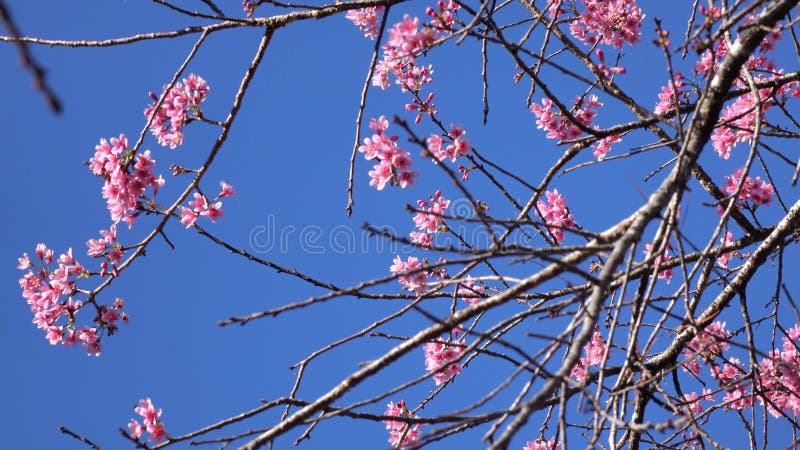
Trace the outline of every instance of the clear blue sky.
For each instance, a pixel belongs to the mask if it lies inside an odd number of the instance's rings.
[[[102,294],[106,298],[123,297],[133,321],[104,343],[102,357],[87,357],[80,348],[51,347],[33,324],[17,283],[16,258],[43,242],[60,252],[72,247],[78,260],[89,266],[85,242],[110,225],[98,180],[84,166],[99,139],[125,133],[133,141],[143,126],[148,93],[167,83],[195,40],[195,35],[172,40],[144,42],[117,48],[77,49],[34,47],[34,55],[48,70],[48,79],[63,102],[64,114],[55,117],[32,88],[28,72],[19,68],[16,48],[0,44],[4,97],[0,109],[9,194],[5,199],[0,260],[2,264],[0,350],[7,369],[0,372],[0,384],[6,404],[0,417],[3,447],[11,449],[86,448],[56,431],[61,424],[111,449],[127,445],[116,431],[133,417],[133,404],[148,395],[162,409],[168,432],[178,435],[257,406],[260,400],[287,395],[295,378],[287,367],[329,342],[353,332],[396,309],[399,303],[341,299],[319,307],[241,326],[218,328],[216,321],[298,300],[322,292],[285,275],[246,262],[174,222],[165,229],[176,250],[157,239],[138,262]],[[440,189],[451,199],[460,195],[416,149],[410,149],[421,177],[415,189],[376,191],[368,187],[369,164],[359,155],[356,168],[355,212],[349,220],[345,214],[347,173],[359,95],[373,46],[343,16],[279,29],[254,82],[239,119],[202,187],[213,192],[221,178],[235,186],[240,196],[224,201],[225,216],[215,225],[199,222],[225,240],[281,264],[343,286],[387,274],[394,253],[363,237],[361,223],[390,225],[402,235],[414,226],[403,207]],[[528,86],[512,84],[513,64],[497,49],[489,55],[495,65],[490,73],[492,110],[487,128],[481,127],[480,49],[469,42],[431,55],[441,120],[464,124],[475,147],[535,183],[559,154],[538,129],[524,102]],[[196,23],[147,1],[95,0],[76,3],[55,1],[7,2],[24,35],[66,39],[100,39],[179,28]],[[567,196],[577,221],[591,230],[602,229],[642,202],[637,189],[649,193],[656,184],[638,181],[669,155],[657,152],[632,161],[616,162],[562,177],[553,185]],[[212,90],[203,109],[207,117],[222,121],[260,36],[259,30],[232,30],[211,35],[188,70],[207,78]],[[652,64],[652,17],[659,16],[676,25],[672,33],[682,34],[676,9],[663,2],[641,1],[648,18],[643,28],[643,43],[623,60],[629,72],[621,83],[653,104],[666,75],[661,62]],[[374,338],[322,359],[306,375],[300,395],[310,400],[392,344]],[[193,123],[183,146],[176,150],[162,149],[149,135],[145,143],[168,182],[161,199],[173,199],[189,180],[168,175],[168,164],[197,165],[211,147],[216,129]],[[386,437],[384,426],[343,419],[317,428],[302,448],[383,448]],[[494,379],[494,365],[476,362],[425,413],[444,411],[462,396]],[[369,382],[344,400],[354,400],[423,373],[422,351],[404,358],[381,382]],[[365,116],[404,114],[405,99],[396,89],[371,92]],[[288,233],[286,248],[252,246],[252,234],[266,226]],[[511,208],[479,178],[473,188],[498,217],[512,214]],[[149,230],[155,219],[141,216],[132,231],[122,228],[119,239],[130,244]],[[358,244],[354,252],[336,252],[330,238],[349,229]],[[412,334],[426,322],[418,316],[382,329],[396,334]],[[688,218],[699,223],[712,216],[697,204],[708,199],[696,188]],[[514,443],[516,449],[535,436],[542,418],[538,414]],[[300,239],[319,226],[321,251],[310,251]],[[424,397],[433,386],[430,381],[402,395],[411,403]],[[406,10],[421,16],[427,3],[415,3],[393,10],[392,23]],[[260,428],[277,420],[274,413],[233,429]],[[741,158],[712,171],[719,179],[744,162]],[[465,435],[466,448],[475,448],[481,430]],[[225,11],[240,16],[240,1],[229,1]],[[276,448],[289,448],[297,432],[280,439]],[[423,135],[433,131],[429,124],[416,128]],[[600,117],[601,125],[612,125],[613,117]],[[509,269],[520,275],[534,266]],[[573,95],[567,82],[560,93]],[[383,413],[383,401],[370,412]],[[644,143],[625,141],[624,148]],[[524,189],[514,195],[524,202]],[[601,182],[591,178],[606,173]]]

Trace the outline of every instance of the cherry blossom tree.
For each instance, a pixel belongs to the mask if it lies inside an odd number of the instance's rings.
[[[347,418],[361,429],[385,429],[384,439],[363,443],[363,448],[448,448],[456,443],[496,450],[582,447],[749,448],[796,445],[800,402],[800,316],[791,289],[800,225],[796,187],[800,164],[794,141],[799,135],[800,71],[795,71],[797,0],[674,1],[675,20],[668,22],[648,11],[648,2],[629,0],[567,0],[496,2],[370,0],[309,5],[260,0],[233,6],[213,1],[152,1],[191,25],[100,40],[68,40],[26,35],[12,18],[13,7],[0,0],[4,45],[15,47],[36,88],[35,95],[58,114],[63,104],[34,51],[37,46],[118,48],[149,40],[169,47],[178,37],[195,39],[182,61],[167,61],[174,75],[141,95],[143,105],[115,105],[137,113],[142,128],[101,135],[83,159],[101,185],[96,208],[107,210],[106,225],[95,235],[90,222],[72,249],[31,242],[18,260],[20,293],[47,345],[80,347],[92,359],[113,351],[117,333],[126,333],[131,299],[110,294],[116,282],[137,275],[131,268],[148,264],[147,251],[178,233],[192,233],[214,245],[208,252],[235,255],[240,265],[253,265],[304,282],[307,296],[241,314],[219,309],[221,328],[313,313],[343,300],[382,304],[382,316],[339,332],[311,354],[299,354],[284,394],[244,411],[220,411],[220,421],[197,423],[194,429],[174,429],[156,397],[140,399],[120,432],[132,447],[157,449],[188,444],[267,448],[289,435],[295,444],[315,448],[314,433]],[[229,240],[216,232],[243,191],[234,172],[211,176],[244,107],[259,100],[247,95],[265,67],[282,63],[269,55],[283,34],[319,20],[334,21],[369,44],[358,49],[332,46],[330,52],[363,52],[362,94],[338,113],[353,115],[353,140],[301,143],[311,165],[317,151],[340,154],[340,185],[315,187],[339,193],[343,219],[360,209],[361,198],[376,196],[383,208],[407,214],[391,226],[374,225],[383,211],[367,209],[363,233],[403,251],[381,254],[386,264],[351,285],[281,263],[280,256],[247,248],[247,239]],[[216,68],[242,73],[233,97],[214,101],[213,73],[194,73],[192,67],[215,36],[256,29],[261,38],[239,44],[255,46],[249,64]],[[305,387],[310,373],[325,374],[332,358],[351,358],[361,342],[379,342],[380,352],[356,356],[359,365],[309,397]],[[477,49],[479,91],[441,82],[439,74],[462,62],[451,55],[466,45]],[[517,106],[531,134],[508,130],[506,118],[491,114],[497,103]],[[626,169],[637,204],[600,192]],[[482,122],[469,123],[447,90],[480,100]],[[89,431],[62,428],[62,432],[93,448],[102,448]],[[496,147],[491,137],[511,133],[522,136],[518,149]],[[644,66],[658,67],[660,89],[643,89]],[[189,150],[184,143],[202,126],[216,135]],[[195,166],[180,163],[181,151],[203,152]],[[313,122],[285,131],[309,141]],[[383,95],[392,107],[378,111],[370,103]],[[300,167],[285,167],[302,183],[310,183]]]

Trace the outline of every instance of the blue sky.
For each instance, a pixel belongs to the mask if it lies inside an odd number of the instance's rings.
[[[174,222],[165,228],[175,251],[158,238],[143,257],[102,295],[107,300],[123,296],[133,320],[105,343],[101,358],[87,357],[80,348],[51,347],[33,324],[17,283],[16,258],[43,242],[60,252],[72,247],[78,260],[89,266],[84,243],[110,224],[100,190],[102,184],[82,163],[90,158],[99,139],[125,133],[133,141],[143,126],[148,93],[167,83],[195,41],[194,36],[165,41],[148,41],[124,47],[80,49],[36,47],[33,54],[48,70],[48,79],[64,104],[63,115],[51,115],[10,45],[0,45],[5,93],[0,112],[11,195],[6,198],[0,259],[3,263],[0,344],[8,369],[0,372],[0,382],[8,406],[0,416],[4,446],[23,449],[85,448],[57,431],[62,424],[110,449],[126,445],[116,431],[134,415],[132,405],[147,396],[161,408],[168,431],[178,435],[258,406],[260,399],[273,399],[289,393],[295,374],[286,368],[329,342],[360,329],[398,308],[398,302],[338,299],[316,308],[252,322],[247,326],[217,327],[219,320],[300,300],[323,292],[286,275],[248,263]],[[277,263],[343,286],[386,275],[395,252],[365,237],[360,227],[364,221],[406,233],[414,226],[404,206],[441,189],[448,198],[459,199],[459,193],[416,149],[408,148],[421,175],[414,189],[375,191],[368,186],[369,163],[358,157],[355,178],[355,212],[349,220],[345,214],[347,173],[359,96],[373,45],[342,17],[293,25],[276,33],[231,134],[202,186],[212,192],[221,178],[236,187],[240,196],[224,201],[225,216],[215,225],[199,222],[222,239]],[[487,127],[481,126],[480,48],[468,40],[460,48],[450,46],[427,57],[435,70],[436,101],[443,122],[463,123],[473,144],[486,155],[535,183],[560,153],[542,136],[524,102],[528,86],[512,84],[513,63],[499,51],[490,52],[491,113]],[[150,2],[105,0],[70,3],[51,1],[8,3],[24,35],[66,39],[100,39],[183,27],[195,23]],[[646,184],[640,181],[654,166],[670,158],[665,150],[568,174],[553,184],[568,197],[577,221],[592,231],[605,228],[641,203],[639,191],[650,193],[659,177]],[[261,33],[257,30],[231,30],[211,35],[187,71],[206,77],[212,90],[203,109],[207,117],[223,120],[245,68],[254,53]],[[663,2],[642,2],[648,17],[643,29],[643,44],[626,52],[627,75],[619,83],[652,104],[666,75],[662,64],[651,64],[652,17],[664,17],[681,35],[680,17]],[[320,359],[306,374],[300,396],[311,400],[394,343],[370,338]],[[168,175],[168,164],[197,165],[209,151],[217,130],[196,122],[187,128],[185,144],[177,150],[162,149],[149,135],[145,142],[168,182],[160,198],[173,199],[189,181]],[[381,448],[387,439],[383,426],[341,419],[317,428],[302,448]],[[482,387],[497,374],[496,363],[477,361],[425,412],[431,415],[465,403],[464,395]],[[343,400],[354,401],[424,373],[421,351],[404,358],[380,380],[368,382]],[[406,99],[395,89],[371,91],[364,118],[397,114],[411,120],[414,115],[403,110]],[[484,180],[474,177],[472,187],[498,217],[510,216],[513,210]],[[698,204],[707,198],[695,184],[687,220],[701,225],[715,216]],[[419,314],[381,328],[388,333],[410,335],[427,322]],[[147,232],[155,219],[141,216],[132,230],[122,229],[119,239],[130,244]],[[515,449],[536,436],[541,418],[537,415],[514,443]],[[709,169],[719,180],[744,162],[742,151],[728,165]],[[430,380],[402,395],[410,402],[424,397],[434,387]],[[392,23],[408,11],[422,16],[426,4],[415,3],[392,10]],[[277,412],[233,428],[239,430],[258,428],[277,420]],[[338,252],[332,236],[353,237],[356,251]],[[609,104],[609,115],[598,119],[603,126],[620,119],[610,115],[619,108]],[[570,82],[556,84],[561,95],[574,95]],[[511,266],[509,272],[522,276],[535,266]],[[298,432],[278,440],[278,448],[287,448]],[[452,442],[475,442],[484,429]],[[517,185],[514,195],[524,203],[528,194]],[[434,305],[428,310],[445,315],[448,305]],[[416,131],[424,136],[434,129],[423,123]],[[240,15],[238,0],[225,10]],[[645,144],[632,138],[623,147]],[[370,412],[383,413],[382,401]]]

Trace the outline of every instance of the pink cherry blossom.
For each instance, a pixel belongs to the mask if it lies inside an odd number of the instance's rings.
[[[684,400],[683,410],[697,416],[702,413],[703,409],[702,405],[700,403],[701,400],[710,402],[714,401],[711,389],[704,388],[699,396],[697,392],[692,392],[688,394],[683,394]]]
[[[405,15],[402,21],[394,25],[388,30],[389,38],[383,48],[383,56],[376,66],[372,84],[385,89],[390,85],[389,74],[394,75],[396,82],[404,92],[410,91],[418,92],[423,85],[431,82],[432,67],[417,66],[417,55],[435,41],[440,32],[432,27],[421,27],[418,18]]]
[[[23,298],[27,301],[33,315],[33,323],[45,332],[46,339],[52,345],[70,345],[80,342],[89,355],[99,356],[101,352],[101,334],[111,335],[117,328],[115,322],[120,318],[127,323],[128,316],[120,310],[125,305],[119,298],[112,307],[94,302],[97,313],[92,317],[93,325],[85,325],[81,327],[78,323],[79,313],[84,304],[72,297],[80,293],[76,285],[78,280],[93,275],[73,257],[72,249],[59,255],[54,266],[53,261],[54,251],[42,243],[36,246],[36,253],[40,258],[40,266],[32,263],[26,253],[18,267],[26,272],[19,280]],[[112,230],[104,235],[110,237],[116,233]],[[107,260],[102,263],[107,265]]]
[[[534,103],[531,107],[531,111],[537,118],[537,128],[542,129],[548,132],[546,137],[551,139],[566,140],[572,140],[578,138],[583,133],[579,127],[562,114],[550,99],[546,98],[541,100],[541,105]],[[581,124],[588,127],[592,122],[597,113],[597,108],[603,106],[595,95],[591,95],[588,100],[581,98],[576,99],[571,113],[576,121]]]
[[[217,200],[226,197],[234,196],[237,194],[233,187],[223,181],[220,181],[221,191],[213,201],[209,201],[207,197],[198,192],[193,193],[193,199],[188,202],[190,207],[180,206],[180,223],[184,224],[188,228],[194,225],[200,216],[206,216],[214,223],[225,214],[222,210],[222,202]]]
[[[760,179],[760,177],[752,178],[747,176],[738,195],[737,200],[742,203],[752,201],[755,206],[764,205],[768,205],[771,203],[774,190],[772,185]],[[725,177],[726,183],[723,190],[729,195],[733,195],[737,190],[738,185],[741,183],[744,171],[744,168],[739,168],[731,175]]]
[[[523,450],[558,450],[560,447],[555,438],[551,438],[550,440],[546,440],[543,438],[538,438],[534,441],[527,442],[523,448]]]
[[[131,156],[127,147],[127,139],[123,134],[118,139],[112,138],[109,144],[105,139],[101,139],[100,144],[95,147],[95,155],[90,161],[89,167],[95,175],[103,177],[105,181],[102,191],[102,195],[105,200],[113,222],[116,223],[122,220],[132,226],[136,216],[137,203],[147,188],[153,188],[153,197],[166,181],[159,174],[157,178],[153,171],[155,163],[149,150],[142,153]]]
[[[146,430],[149,434],[149,441],[157,443],[169,438],[168,434],[166,433],[164,425],[160,418],[162,414],[162,409],[156,409],[150,398],[140,400],[138,405],[133,409],[137,414],[142,417],[142,425],[135,419],[132,418],[128,426],[131,431],[132,438],[138,439]]]
[[[425,366],[426,370],[433,373],[434,382],[438,386],[450,380],[461,372],[461,366],[455,361],[463,355],[465,345],[461,344],[448,343],[438,338],[436,341],[427,343],[423,348],[425,353]]]
[[[194,74],[190,74],[187,78],[182,79],[183,83],[178,82],[169,90],[157,111],[155,109],[158,96],[151,92],[150,96],[153,101],[144,111],[145,116],[152,119],[150,130],[162,146],[168,146],[173,149],[182,143],[183,139],[182,127],[187,124],[189,112],[200,113],[199,105],[204,102],[210,88],[204,79]]]
[[[434,93],[432,92],[428,95],[427,100],[421,101],[416,97],[413,98],[411,104],[406,104],[405,108],[409,111],[419,111],[415,119],[415,124],[419,124],[421,121],[424,114],[428,114],[431,118],[438,114],[438,112],[435,108],[435,104],[431,103],[434,97]]]
[[[645,16],[637,6],[635,0],[580,0],[585,9],[570,25],[570,31],[573,36],[588,45],[594,45],[598,42],[620,49],[626,41],[631,46],[640,40],[640,29]]]
[[[137,439],[141,437],[145,430],[144,426],[141,425],[136,419],[132,418],[129,423],[128,426],[129,431],[132,438]]]
[[[208,205],[207,209],[203,210],[200,214],[208,217],[212,222],[216,222],[218,218],[224,215],[223,211],[221,210],[222,206],[222,202],[215,202],[215,203]]]
[[[399,283],[404,286],[405,289],[419,294],[424,292],[429,273],[423,270],[418,270],[422,266],[417,257],[409,256],[405,262],[398,256],[396,256],[390,269],[391,272],[400,275],[398,278]],[[406,272],[417,270],[411,273]]]
[[[233,187],[223,181],[220,181],[221,190],[219,194],[218,193],[217,198],[230,197],[235,196],[238,194],[237,193]]]
[[[180,208],[181,214],[180,223],[185,224],[187,228],[188,228],[194,225],[199,216],[199,214],[192,209],[181,206]]]
[[[672,259],[671,251],[673,246],[668,242],[662,253],[654,258],[652,263],[652,267],[661,266]],[[662,267],[657,276],[658,279],[664,279],[668,285],[673,277],[673,272],[671,268],[665,269]],[[652,249],[652,244],[646,244],[643,252],[646,257],[650,256]]]
[[[655,114],[663,114],[676,108],[676,98],[679,106],[687,104],[689,100],[689,92],[684,90],[685,83],[681,72],[677,71],[675,74],[674,79],[669,81],[667,86],[663,86],[660,93],[658,95],[659,101],[655,107]]]
[[[460,5],[453,0],[437,0],[437,9],[435,10],[431,7],[426,8],[426,14],[432,18],[430,25],[443,31],[447,31],[452,30],[455,21],[454,14],[460,9]]]
[[[537,210],[544,218],[550,232],[559,244],[565,240],[564,229],[572,228],[576,226],[572,215],[569,211],[566,205],[566,198],[561,195],[558,190],[546,191],[546,201],[539,200],[537,203]]]
[[[475,280],[468,275],[467,277],[461,284],[462,287],[459,287],[458,292],[459,296],[466,302],[472,304],[480,302],[481,294],[485,294],[485,290],[484,286],[475,283]]]
[[[700,367],[696,360],[699,357],[706,361],[711,360],[718,355],[729,348],[728,341],[730,339],[731,333],[726,330],[726,322],[720,322],[718,321],[711,324],[696,335],[684,349],[684,355],[686,360],[683,364],[685,370],[695,375],[699,374]]]
[[[410,425],[402,421],[390,420],[384,421],[386,428],[390,432],[389,442],[393,447],[402,449],[411,448],[416,448],[421,436],[421,424]],[[404,399],[396,403],[392,402],[388,403],[384,415],[398,417],[412,417],[412,415],[406,407]]]
[[[451,140],[450,144],[443,146],[444,142],[440,135],[434,134],[429,137],[427,141],[429,151],[434,157],[434,162],[442,161],[448,158],[454,163],[459,157],[467,155],[472,148],[469,140],[464,137],[466,133],[463,126],[451,124],[450,128],[450,132],[448,136]]]
[[[438,231],[439,227],[444,223],[443,215],[451,202],[444,197],[438,189],[430,198],[430,203],[419,199],[417,202],[419,211],[416,214],[413,220],[417,229],[431,233]]]
[[[593,155],[597,161],[602,161],[611,149],[611,144],[622,142],[622,137],[616,134],[612,134],[599,140],[592,145],[593,151]]]
[[[723,268],[727,268],[729,262],[733,255],[733,252],[727,252],[720,255],[717,259],[717,265]],[[731,243],[733,240],[733,236],[732,232],[728,231],[724,236],[720,238],[720,244],[724,246],[725,245]]]
[[[402,188],[413,186],[414,180],[419,174],[411,169],[412,164],[411,155],[397,145],[398,136],[390,136],[384,132],[388,127],[388,122],[383,115],[379,119],[371,119],[370,126],[375,132],[374,136],[364,139],[364,144],[358,147],[358,151],[364,154],[366,160],[378,160],[378,162],[369,173],[371,180],[369,184],[379,190],[384,189],[387,184],[400,186]]]
[[[590,341],[584,347],[584,355],[574,367],[573,367],[570,375],[580,381],[584,379],[586,375],[586,368],[593,366],[599,366],[602,362],[607,348],[607,344],[599,332],[599,328],[596,324],[595,330]]]
[[[378,37],[380,15],[383,11],[383,6],[378,6],[376,7],[367,7],[355,10],[351,10],[346,13],[345,17],[359,27],[360,31],[364,32],[364,36],[373,40]]]

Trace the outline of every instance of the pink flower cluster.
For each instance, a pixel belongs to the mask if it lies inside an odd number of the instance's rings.
[[[701,400],[711,402],[715,401],[714,400],[711,389],[704,388],[699,396],[697,392],[692,392],[688,394],[684,394],[683,410],[694,415],[698,415],[702,413],[703,409],[702,405],[700,403]]]
[[[437,0],[437,9],[430,7],[426,7],[426,14],[432,18],[432,19],[429,25],[442,31],[451,31],[455,22],[454,14],[461,8],[454,0]]]
[[[472,148],[469,140],[464,137],[466,133],[462,125],[451,125],[449,136],[451,140],[450,144],[444,146],[444,142],[441,136],[437,134],[432,134],[427,140],[427,146],[428,150],[434,157],[434,162],[442,161],[448,158],[454,163],[461,156],[465,156]]]
[[[430,196],[430,201],[417,200],[418,211],[413,219],[416,227],[421,232],[411,232],[412,242],[425,247],[430,247],[432,240],[432,234],[438,232],[444,223],[443,215],[451,202],[441,195],[441,191],[437,190],[434,195]]]
[[[165,182],[162,176],[156,177],[153,171],[155,161],[151,159],[151,152],[148,150],[143,153],[134,155],[127,147],[127,138],[122,134],[117,138],[111,138],[110,143],[104,139],[100,139],[100,144],[95,147],[94,157],[90,159],[89,167],[94,174],[106,179],[101,193],[106,202],[112,221],[116,223],[123,219],[131,227],[138,213],[134,213],[139,197],[143,195],[147,188],[152,187],[154,197],[159,189]]]
[[[611,149],[611,144],[621,142],[622,138],[618,134],[613,134],[599,140],[592,145],[593,151],[593,155],[597,161],[602,161]]]
[[[563,140],[570,140],[578,138],[582,133],[581,129],[567,118],[556,108],[551,100],[544,97],[541,101],[542,105],[534,104],[531,107],[531,111],[537,118],[537,128],[547,131],[547,138]],[[583,98],[579,98],[575,100],[573,109],[571,112],[575,120],[583,125],[588,127],[597,115],[597,108],[602,106],[597,97],[593,94],[587,101]]]
[[[800,414],[800,351],[800,325],[796,325],[787,331],[788,336],[782,339],[782,351],[775,350],[770,353],[769,357],[763,359],[759,364],[759,377],[756,383],[761,394],[758,398],[760,403],[766,405],[767,411],[775,417],[781,417],[781,411],[785,411],[795,416]]]
[[[424,101],[417,95],[413,96],[412,103],[404,105],[407,111],[417,111],[417,115],[414,120],[415,124],[420,124],[422,119],[423,115],[428,114],[432,118],[439,113],[435,108],[436,105],[432,103],[435,94],[432,91]]]
[[[756,104],[760,103],[762,117],[776,103],[776,99],[791,91],[795,97],[795,84],[790,83],[781,86],[777,89],[763,88],[758,91],[758,98],[751,92],[741,95],[731,104],[724,109],[721,115],[723,125],[717,126],[712,135],[712,144],[714,149],[722,159],[728,159],[732,148],[738,143],[751,140],[756,121]],[[783,74],[783,70],[779,70],[775,62],[763,54],[774,50],[776,42],[781,38],[780,26],[775,31],[768,34],[762,42],[760,50],[762,54],[750,56],[746,64],[747,68],[755,74],[755,81],[759,83],[767,81]],[[713,50],[706,50],[694,67],[694,73],[706,75],[711,70],[716,70],[718,63],[728,54],[728,48],[724,40],[720,39],[714,44]],[[743,73],[736,79],[736,88],[748,88],[746,78]],[[754,17],[750,16],[748,22],[754,21]]]
[[[180,222],[188,228],[194,225],[199,216],[207,216],[214,224],[218,218],[223,216],[222,203],[219,199],[236,195],[234,188],[223,181],[220,181],[221,190],[213,200],[209,201],[203,194],[196,192],[193,194],[194,200],[187,202],[191,208],[180,206],[181,214]]]
[[[458,290],[458,294],[466,303],[475,304],[481,301],[481,295],[485,293],[485,287],[479,284],[476,284],[472,277],[468,275],[464,281],[460,283],[461,285]]]
[[[606,342],[599,333],[599,327],[595,324],[595,330],[590,341],[584,347],[584,357],[580,358],[579,362],[572,368],[570,375],[580,381],[582,381],[586,376],[586,371],[588,367],[595,366],[599,366],[602,362],[607,346]]]
[[[423,348],[425,353],[425,367],[427,371],[432,372],[435,383],[437,386],[447,382],[457,375],[461,372],[461,366],[455,361],[462,356],[464,349],[464,343],[448,343],[441,339],[437,339],[436,341],[427,343]]]
[[[383,6],[377,6],[375,7],[367,7],[355,10],[348,11],[345,16],[348,20],[352,21],[354,25],[358,26],[360,31],[364,32],[364,36],[373,40],[378,37],[379,27],[379,21],[380,15],[383,11]]]
[[[555,438],[551,438],[550,440],[546,440],[543,438],[538,438],[534,441],[528,441],[522,450],[558,450],[560,447]]]
[[[100,230],[100,239],[89,239],[86,244],[88,248],[87,253],[90,257],[97,258],[103,257],[106,259],[100,264],[101,270],[99,275],[102,277],[110,273],[115,277],[118,276],[117,267],[124,255],[125,249],[117,240],[117,229],[116,224],[112,224],[108,230]],[[109,270],[109,263],[112,265]]]
[[[662,86],[661,91],[658,95],[659,101],[655,107],[655,114],[662,114],[675,108],[677,99],[679,106],[687,104],[689,100],[689,92],[683,90],[685,83],[682,73],[679,71],[675,73],[674,80],[670,80],[667,86]]]
[[[134,411],[142,417],[142,424],[135,418],[131,419],[128,427],[132,438],[139,439],[145,431],[150,434],[148,438],[150,442],[158,443],[165,439],[170,439],[165,430],[164,423],[159,419],[162,414],[162,409],[156,410],[150,398],[139,401],[139,406],[135,407]]]
[[[719,66],[719,62],[728,54],[728,48],[726,42],[722,39],[718,39],[714,44],[713,49],[704,51],[694,65],[693,72],[696,75],[702,75],[704,78],[711,70],[716,71]]]
[[[399,283],[404,286],[406,290],[420,294],[425,291],[425,284],[428,280],[429,272],[422,270],[417,270],[422,266],[417,257],[409,256],[405,262],[398,256],[396,256],[390,269],[391,272],[400,275],[398,278]],[[408,273],[415,270],[417,272]]]
[[[144,113],[147,118],[153,117],[150,130],[162,146],[168,146],[173,149],[182,143],[184,135],[182,129],[187,122],[189,112],[194,112],[199,115],[200,111],[199,106],[205,99],[210,89],[205,80],[195,74],[191,74],[183,79],[183,83],[177,82],[169,91],[156,112],[155,107],[159,97],[151,91],[150,96],[154,102],[145,109]]]
[[[738,410],[753,407],[755,399],[762,404],[773,417],[780,417],[785,414],[800,415],[800,323],[789,329],[786,336],[782,339],[782,349],[771,351],[767,357],[761,359],[755,371],[754,381],[750,381],[749,373],[739,359],[735,357],[724,358],[721,367],[717,362],[727,348],[731,334],[724,329],[725,323],[715,322],[693,339],[686,350],[686,354],[692,356],[692,361],[683,362],[684,367],[696,376],[700,373],[700,367],[694,355],[700,355],[710,366],[710,372],[725,392],[723,403],[726,408]],[[685,396],[690,410],[696,414],[700,408],[692,402],[697,400],[697,395],[693,393]],[[710,399],[709,392],[704,390],[702,399]]]
[[[23,297],[27,302],[34,316],[33,321],[39,329],[45,330],[47,340],[53,345],[61,344],[67,346],[81,342],[89,355],[100,356],[101,346],[98,330],[105,329],[110,336],[117,328],[116,321],[121,319],[127,324],[128,316],[120,310],[125,306],[121,299],[116,300],[113,307],[102,306],[98,308],[98,314],[94,319],[95,327],[86,326],[78,329],[75,324],[75,314],[84,305],[79,301],[74,300],[72,296],[76,294],[76,279],[90,275],[88,271],[73,258],[71,249],[60,255],[56,262],[57,268],[51,269],[55,253],[44,244],[38,244],[35,253],[38,259],[39,266],[35,265],[26,252],[18,261],[18,269],[27,271],[23,277],[19,279]],[[61,319],[65,320],[67,324],[59,325]]]
[[[729,262],[733,255],[733,252],[728,252],[720,255],[717,259],[717,265],[723,268],[727,268]],[[720,244],[724,246],[725,245],[733,242],[733,236],[732,232],[728,231],[724,236],[720,238]]]
[[[713,363],[711,369],[711,374],[725,390],[727,394],[722,398],[727,408],[739,410],[753,406],[753,396],[747,393],[748,388],[744,380],[746,373],[740,360],[734,357],[731,357],[724,363],[722,368]]]
[[[662,254],[655,257],[651,266],[654,267],[664,264],[672,259],[671,250],[672,252],[672,247],[671,243],[667,243],[667,245]],[[657,278],[666,280],[666,283],[669,284],[673,275],[673,272],[671,268],[667,269],[663,269],[658,273]],[[649,257],[651,252],[651,244],[646,244],[644,252],[645,257]]]
[[[408,91],[418,92],[422,86],[431,82],[432,66],[418,66],[416,56],[434,42],[439,32],[436,28],[425,26],[420,27],[419,18],[405,15],[402,22],[395,24],[389,31],[389,39],[383,47],[383,58],[376,66],[372,84],[386,90],[391,84],[389,74],[394,75],[396,84],[400,85],[403,92]]]
[[[749,141],[752,137],[756,122],[756,98],[751,92],[740,96],[730,105],[725,108],[721,115],[721,119],[724,124],[715,128],[711,137],[712,146],[719,156],[724,159],[729,159],[733,147],[739,142]],[[759,89],[759,96],[761,103],[761,118],[769,110],[773,103],[773,91],[769,88]],[[762,78],[756,81],[764,81]]]
[[[255,2],[247,0],[243,0],[242,3],[244,12],[246,13],[247,18],[251,18],[253,16],[256,6]]]
[[[645,16],[637,5],[635,0],[581,0],[585,8],[584,12],[570,24],[570,31],[573,36],[588,45],[592,46],[599,42],[621,49],[625,41],[632,46],[640,40],[640,29]],[[558,8],[551,8],[551,14],[556,13]]]
[[[566,204],[567,199],[560,194],[556,189],[546,192],[546,202],[541,200],[537,201],[537,209],[544,219],[548,226],[548,230],[559,244],[563,242],[565,238],[563,230],[575,227],[576,224]]]
[[[718,321],[711,324],[697,334],[684,349],[684,355],[686,359],[683,365],[684,370],[696,376],[700,374],[700,366],[698,362],[698,357],[706,361],[711,361],[725,350],[729,349],[728,340],[730,339],[731,333],[726,330],[726,322],[720,322]]]
[[[416,448],[422,433],[420,432],[421,424],[416,424],[410,426],[404,422],[392,420],[383,421],[390,434],[388,441],[395,448],[405,449],[408,448]],[[396,417],[413,417],[407,408],[404,399],[396,403],[392,402],[388,403],[384,415]]]
[[[398,185],[402,188],[413,186],[414,180],[419,174],[410,170],[412,164],[411,155],[397,145],[398,136],[394,135],[390,136],[385,133],[389,125],[384,115],[377,119],[371,119],[369,126],[376,133],[370,138],[365,138],[363,145],[359,146],[358,151],[364,154],[365,159],[379,161],[368,174],[371,178],[370,185],[379,190],[384,189],[387,183],[394,185]]]
[[[764,205],[768,205],[771,203],[774,190],[772,185],[762,180],[758,176],[754,179],[749,176],[745,178],[741,191],[739,193],[737,200],[742,203],[749,201],[753,202],[755,206]],[[725,177],[726,183],[723,190],[729,195],[733,195],[736,191],[739,184],[741,182],[744,170],[743,168],[739,168],[731,175]]]
[[[627,72],[625,67],[617,66],[609,66],[605,64],[605,54],[602,49],[598,48],[595,52],[600,62],[597,66],[599,70],[603,72],[604,76],[609,77],[613,74],[624,74]]]

